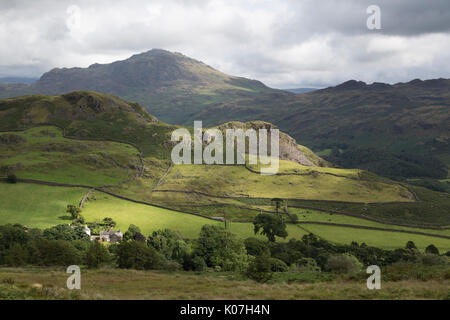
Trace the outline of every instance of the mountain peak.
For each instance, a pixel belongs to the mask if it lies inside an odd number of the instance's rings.
[[[335,87],[336,89],[349,90],[361,89],[366,87],[367,85],[366,83],[362,81],[353,80],[349,80]]]

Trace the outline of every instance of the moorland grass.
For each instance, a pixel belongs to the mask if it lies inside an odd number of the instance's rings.
[[[250,299],[273,300],[335,299],[448,299],[449,279],[423,280],[383,281],[381,290],[368,290],[366,286],[366,277],[350,280],[338,279],[330,281],[314,283],[285,283],[262,284],[249,280],[233,280],[223,273],[198,274],[190,272],[175,272],[123,270],[118,269],[82,270],[82,281],[81,288],[76,295],[71,295],[66,286],[67,274],[63,268],[0,268],[0,280],[7,279],[0,283],[1,299],[25,299],[122,299],[179,300],[190,299],[195,300],[210,299],[243,300]],[[31,289],[37,284],[42,285],[42,290]]]

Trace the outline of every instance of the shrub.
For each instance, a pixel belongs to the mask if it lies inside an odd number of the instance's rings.
[[[212,225],[204,225],[201,230],[199,238],[195,244],[194,255],[200,256],[204,259],[207,266],[212,267],[220,266],[223,271],[242,271],[246,270],[248,263],[248,256],[244,244],[244,242],[235,235],[220,227]]]
[[[39,265],[50,266],[67,266],[75,264],[79,264],[81,261],[81,257],[80,253],[70,242],[61,240],[49,240],[43,239],[36,242],[34,248],[35,254],[33,258],[35,264]]]
[[[28,251],[24,248],[18,243],[15,243],[7,250],[4,258],[4,262],[6,265],[15,267],[20,266],[25,266],[28,261]]]
[[[270,263],[271,267],[271,271],[276,272],[285,272],[289,270],[289,268],[285,262],[281,260],[274,258],[269,258]]]
[[[406,249],[417,249],[417,248],[414,242],[412,241],[408,241],[406,245]]]
[[[269,281],[273,276],[272,266],[271,262],[271,258],[265,255],[259,256],[253,259],[253,260],[249,265],[246,274],[249,278],[255,281],[262,283]]]
[[[254,233],[256,234],[260,233],[263,235],[267,236],[268,240],[275,243],[276,236],[285,238],[289,235],[286,230],[286,226],[281,216],[277,216],[272,214],[260,214],[255,217],[253,224],[254,224]]]
[[[248,238],[244,241],[247,253],[250,255],[254,256],[267,255],[269,254],[269,249],[266,242],[258,239],[256,238],[250,237],[252,238]]]
[[[110,261],[110,255],[108,249],[103,246],[103,245],[96,241],[94,241],[89,247],[89,248],[86,253],[86,265],[90,268],[97,268],[101,266],[101,265]]]
[[[362,269],[362,265],[357,258],[352,255],[344,253],[344,254],[331,255],[328,259],[326,265],[327,270],[332,272],[341,274],[346,273],[354,273],[358,272]]]
[[[182,265],[179,263],[175,261],[168,261],[166,260],[163,265],[162,269],[169,271],[177,271],[182,270]]]
[[[425,254],[420,257],[420,262],[424,265],[430,266],[437,265],[446,265],[448,261],[446,257],[433,254]]]
[[[130,241],[123,241],[118,247],[117,253],[118,257],[118,264],[119,268],[134,269],[142,270],[147,269],[159,269],[162,265],[162,261],[160,257],[154,248],[148,247],[145,243],[132,240]]]
[[[312,258],[302,258],[300,259],[299,259],[294,263],[290,266],[290,271],[309,272],[321,272],[321,268],[317,265],[317,261]]]
[[[67,224],[62,224],[44,230],[43,237],[49,240],[64,240],[68,241],[79,240],[90,240],[89,236],[85,232],[83,227],[79,226],[75,226],[73,227]]]
[[[432,244],[430,244],[427,248],[426,246],[425,253],[430,254],[440,255],[439,254],[439,250]]]
[[[183,269],[187,271],[191,270],[194,271],[201,271],[206,270],[207,266],[204,259],[202,257],[198,256],[193,256],[189,254],[185,254],[183,258]]]

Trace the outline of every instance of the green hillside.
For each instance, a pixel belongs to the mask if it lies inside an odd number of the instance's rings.
[[[171,131],[179,127],[166,124],[149,115],[139,104],[129,103],[117,97],[93,92],[81,91],[57,96],[36,95],[0,100],[0,175],[15,174],[18,179],[18,184],[0,183],[0,193],[4,199],[0,205],[0,224],[20,223],[33,227],[43,227],[69,222],[65,208],[68,204],[77,204],[90,188],[97,188],[89,197],[83,209],[83,216],[91,223],[111,216],[123,231],[131,224],[138,225],[145,234],[161,228],[179,229],[187,237],[196,237],[203,224],[225,224],[219,219],[227,219],[229,230],[244,238],[253,236],[252,219],[262,211],[275,213],[273,198],[282,198],[281,213],[297,214],[300,224],[288,224],[289,237],[299,238],[310,232],[337,243],[363,242],[384,248],[401,248],[411,239],[422,249],[432,243],[444,251],[449,249],[448,230],[430,229],[450,225],[449,215],[450,199],[448,195],[395,182],[360,169],[336,169],[283,132],[280,136],[282,153],[279,174],[270,176],[259,174],[260,165],[171,165],[170,152],[173,144],[170,140]],[[273,128],[270,123],[254,121],[246,123],[232,122],[217,127],[222,130],[229,128]],[[29,183],[57,183],[54,187]]]
[[[191,126],[194,120],[202,120],[205,126],[215,126],[230,121],[248,121],[261,120],[273,123],[298,141],[324,157],[329,161],[345,168],[359,168],[392,178],[427,187],[437,191],[450,191],[449,174],[450,162],[449,131],[450,79],[418,80],[391,85],[383,83],[366,84],[360,81],[351,80],[336,86],[302,94],[272,89],[257,81],[225,74],[201,62],[178,53],[154,49],[126,59],[108,64],[94,64],[87,68],[56,68],[46,73],[37,81],[31,84],[0,84],[0,98],[14,97],[26,94],[61,94],[77,90],[97,91],[117,95],[126,100],[138,102],[151,113],[167,123]],[[5,117],[0,112],[0,117],[11,119],[12,115]],[[113,136],[109,130],[106,135]],[[135,131],[126,133],[136,135]],[[46,116],[36,111],[41,117]]]

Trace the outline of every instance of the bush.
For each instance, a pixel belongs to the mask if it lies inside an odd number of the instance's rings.
[[[245,239],[244,243],[248,254],[253,256],[268,255],[269,255],[269,249],[267,243],[264,241],[252,237],[250,238]]]
[[[443,257],[433,254],[425,254],[420,257],[420,262],[424,265],[430,266],[439,265],[446,265],[448,262],[448,260],[445,256],[441,256]]]
[[[201,271],[206,270],[207,266],[204,259],[202,257],[198,256],[193,256],[189,254],[185,254],[183,258],[183,269],[187,271]]]
[[[90,240],[89,236],[85,232],[83,227],[79,226],[75,226],[73,227],[67,224],[62,224],[44,230],[43,237],[49,240],[64,240],[68,241],[79,240]]]
[[[285,272],[289,270],[289,268],[285,262],[281,260],[274,258],[269,258],[270,263],[271,267],[271,271],[276,272]]]
[[[406,245],[406,249],[417,249],[417,248],[414,242],[412,241],[408,241]]]
[[[208,267],[213,267],[220,266],[223,271],[242,271],[246,270],[248,263],[248,256],[245,247],[244,242],[235,235],[220,227],[212,225],[204,225],[201,230],[199,238],[195,244],[194,255],[202,257]]]
[[[312,258],[303,258],[299,259],[294,263],[290,266],[290,271],[309,272],[320,272],[321,270],[316,261]]]
[[[439,255],[439,250],[432,244],[430,244],[427,248],[426,246],[425,253],[430,254]]]
[[[144,270],[151,269],[159,269],[162,265],[162,261],[160,257],[154,248],[148,246],[144,243],[133,240],[128,241],[124,241],[119,244],[117,252],[118,258],[118,264],[119,268]]]
[[[166,260],[163,265],[162,269],[169,271],[179,271],[183,269],[181,264],[175,261],[168,261]]]
[[[355,273],[361,271],[362,265],[357,258],[352,255],[344,253],[344,254],[331,255],[328,259],[326,265],[327,270],[332,272],[341,274],[348,273]]]
[[[253,259],[253,260],[249,265],[246,274],[249,278],[255,281],[262,283],[269,281],[273,276],[271,258],[267,256],[263,255],[264,256],[259,256]]]
[[[101,265],[110,261],[110,255],[108,249],[103,246],[103,245],[96,241],[94,241],[89,247],[89,248],[86,253],[86,264],[88,268],[97,268],[101,266]]]
[[[70,242],[61,240],[49,240],[43,239],[36,242],[33,248],[34,254],[33,256],[34,264],[48,266],[67,266],[76,264],[80,264],[82,260],[80,253]]]
[[[4,258],[4,262],[6,265],[15,267],[22,266],[26,265],[28,261],[28,251],[24,248],[18,243],[15,243],[7,250]]]

